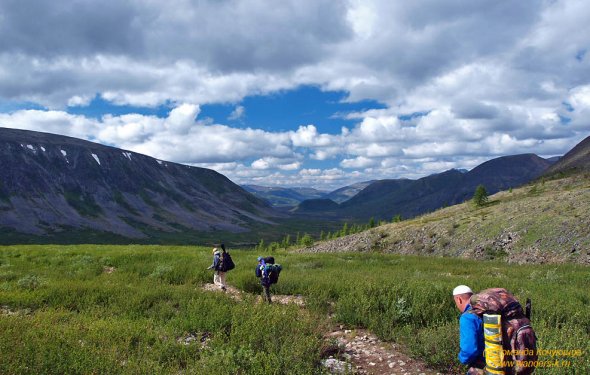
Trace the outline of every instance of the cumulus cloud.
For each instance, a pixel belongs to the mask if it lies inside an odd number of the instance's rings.
[[[235,108],[229,116],[228,119],[231,120],[237,120],[242,119],[245,115],[245,110],[244,106],[238,105],[240,106],[236,106]]]
[[[562,154],[587,135],[590,128],[590,22],[590,6],[583,0],[525,2],[451,1],[392,2],[388,0],[312,1],[284,1],[279,5],[269,1],[177,1],[173,7],[163,0],[126,0],[99,4],[91,1],[68,4],[36,0],[0,2],[0,102],[32,103],[49,109],[0,113],[0,125],[63,134],[103,142],[169,160],[214,168],[239,181],[328,186],[377,178],[418,177],[450,168],[469,168],[492,157],[531,151],[546,156]],[[221,103],[235,106],[227,120],[245,120],[246,109],[242,98],[297,88],[302,85],[314,85],[324,90],[344,90],[348,103],[371,98],[387,107],[343,115],[357,122],[335,133],[322,132],[316,124],[303,123],[297,128],[283,131],[261,130],[259,123],[243,129],[198,119],[205,104]],[[105,115],[98,119],[67,113],[66,107],[86,107],[98,96],[111,104],[153,107],[164,104],[174,107],[166,118],[136,114]]]

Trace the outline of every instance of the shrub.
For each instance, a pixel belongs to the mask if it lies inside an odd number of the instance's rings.
[[[34,275],[28,275],[18,280],[17,284],[20,288],[30,290],[34,290],[38,288],[42,285],[42,281],[38,276]]]
[[[300,244],[307,247],[307,246],[311,246],[314,244],[314,240],[313,239],[309,234],[305,233],[303,237],[300,240]]]
[[[484,186],[480,184],[481,185],[478,185],[475,191],[472,199],[476,207],[481,207],[485,205],[488,201],[488,194]]]

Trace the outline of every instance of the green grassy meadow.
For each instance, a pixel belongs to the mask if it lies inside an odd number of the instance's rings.
[[[325,343],[322,337],[327,328],[327,314],[333,314],[333,321],[351,327],[368,328],[383,339],[400,343],[411,354],[439,370],[454,373],[465,372],[456,359],[458,348],[458,314],[450,296],[452,288],[458,284],[468,284],[475,290],[498,286],[511,290],[522,300],[530,296],[533,302],[533,324],[539,338],[539,347],[546,349],[581,349],[583,356],[557,359],[570,361],[569,367],[537,370],[549,374],[584,374],[590,370],[590,274],[587,267],[575,265],[511,265],[503,262],[367,253],[309,254],[278,252],[273,254],[284,269],[279,282],[272,290],[277,294],[300,294],[306,297],[307,307],[255,304],[260,289],[253,270],[259,254],[246,250],[231,251],[237,267],[227,275],[227,283],[249,293],[240,302],[224,294],[204,291],[200,286],[212,280],[210,248],[201,247],[78,245],[25,245],[0,247],[0,374],[112,374],[177,373],[196,374],[321,374],[320,353]]]

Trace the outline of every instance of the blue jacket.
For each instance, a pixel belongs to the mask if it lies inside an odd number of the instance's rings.
[[[213,269],[217,271],[219,270],[220,262],[220,253],[215,253],[214,256],[212,265],[208,268],[211,269]]]
[[[460,333],[460,351],[458,355],[458,358],[461,363],[469,365],[479,360],[483,360],[483,355],[485,347],[484,343],[483,324],[482,319],[475,314],[469,312],[472,307],[468,304],[459,319]]]
[[[260,278],[260,282],[263,287],[269,287],[270,285],[270,280],[268,274],[264,271],[266,266],[264,260],[261,260],[257,266],[256,267],[256,277]]]

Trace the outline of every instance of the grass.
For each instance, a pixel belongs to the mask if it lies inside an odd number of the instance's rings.
[[[553,180],[495,194],[484,207],[476,207],[468,202],[439,210],[413,219],[379,226],[367,232],[350,236],[349,243],[359,243],[359,249],[366,251],[377,249],[384,252],[408,254],[477,257],[483,258],[500,257],[509,262],[573,262],[590,264],[590,220],[588,214],[590,210],[590,181],[586,175],[576,175],[560,180]],[[482,252],[477,249],[491,249]],[[317,247],[322,251],[322,243]]]
[[[573,363],[571,368],[546,369],[538,372],[556,374],[583,373],[590,367],[590,300],[587,295],[590,284],[588,268],[571,264],[522,266],[495,261],[485,262],[452,258],[419,257],[372,253],[304,254],[277,252],[273,254],[284,270],[273,292],[279,294],[300,294],[306,296],[307,308],[256,304],[253,297],[261,291],[253,269],[258,253],[244,250],[231,251],[237,268],[228,274],[228,283],[249,293],[241,303],[219,293],[204,292],[199,286],[213,278],[206,268],[211,262],[210,248],[161,246],[27,245],[0,247],[0,333],[0,373],[124,373],[312,374],[321,372],[319,361],[327,313],[333,313],[335,321],[350,327],[366,327],[385,340],[401,343],[411,355],[422,359],[435,368],[452,373],[465,373],[455,358],[458,348],[457,312],[449,295],[453,287],[464,283],[477,290],[494,286],[502,286],[512,291],[522,300],[528,297],[533,299],[533,323],[539,338],[539,347],[547,349],[582,349],[586,355],[580,358],[568,358]],[[198,338],[186,345],[184,341],[188,336]],[[202,337],[208,338],[204,347],[200,342]]]
[[[209,249],[130,246],[126,247],[109,246],[35,247],[20,246],[0,249],[0,306],[11,314],[0,314],[0,373],[29,373],[33,374],[90,373],[210,373],[234,374],[242,372],[268,374],[276,373],[275,369],[293,369],[293,373],[313,373],[319,359],[320,332],[317,321],[294,306],[267,306],[254,304],[252,295],[243,303],[237,303],[222,295],[201,291],[199,286],[210,279],[210,273],[205,270],[210,262]],[[191,336],[212,338],[204,348],[198,341],[185,346],[182,339]],[[105,267],[115,267],[112,273],[105,273]]]

